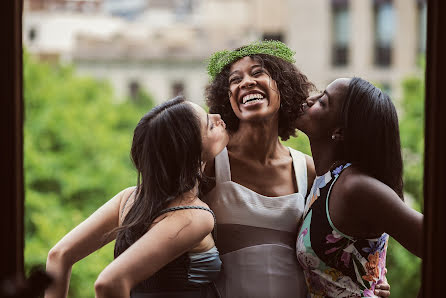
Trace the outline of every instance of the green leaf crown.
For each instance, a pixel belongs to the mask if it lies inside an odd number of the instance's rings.
[[[274,56],[282,59],[286,61],[291,63],[295,63],[294,57],[295,53],[283,43],[279,41],[269,40],[264,41],[257,41],[232,51],[228,50],[223,50],[212,54],[208,61],[207,71],[212,82],[216,77],[222,70],[225,66],[243,57],[258,54],[266,54]]]

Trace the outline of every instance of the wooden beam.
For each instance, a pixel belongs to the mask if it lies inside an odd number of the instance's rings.
[[[446,267],[446,259],[442,256],[446,250],[446,153],[446,91],[444,82],[446,66],[446,38],[445,34],[446,22],[446,2],[442,0],[427,0],[428,10],[428,16],[426,66],[426,94],[425,149],[424,192],[424,210],[425,218],[424,233],[423,276],[423,297],[443,297],[444,293],[443,283],[444,271]]]
[[[23,163],[23,111],[22,88],[22,5],[22,0],[1,1],[2,16],[0,23],[0,35],[2,39],[2,55],[0,55],[1,65],[0,85],[2,106],[0,110],[0,133],[2,140],[2,153],[0,157],[0,188],[2,193],[1,200],[0,232],[2,236],[2,245],[5,250],[2,256],[1,274],[0,279],[9,278],[16,276],[23,277],[24,265],[24,228],[23,224],[24,210]]]

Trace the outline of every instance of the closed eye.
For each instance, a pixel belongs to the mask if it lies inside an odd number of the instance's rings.
[[[324,95],[326,94],[322,93],[318,99],[319,102],[321,106],[325,106],[326,104],[325,100],[324,99]]]
[[[264,72],[264,70],[262,69],[257,69],[259,70],[255,70],[252,74],[253,76],[257,76],[263,74]]]

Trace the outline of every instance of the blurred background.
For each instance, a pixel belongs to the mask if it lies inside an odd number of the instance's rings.
[[[296,65],[321,89],[337,77],[360,76],[374,83],[391,95],[399,113],[404,162],[405,199],[413,208],[422,211],[424,128],[424,71],[426,32],[426,4],[425,0],[141,0],[24,0],[23,24],[25,125],[24,146],[25,170],[25,260],[27,270],[46,261],[47,252],[60,238],[121,189],[136,184],[136,174],[131,165],[129,153],[133,130],[141,116],[156,104],[180,94],[204,106],[204,89],[207,83],[206,60],[213,51],[235,48],[253,41],[267,39],[281,40],[296,51]],[[392,239],[389,245],[387,268],[392,297],[416,297],[420,282],[420,260],[409,253]],[[98,274],[113,259],[113,243],[73,266],[69,297],[94,297],[94,282]],[[284,143],[311,155],[305,134]]]

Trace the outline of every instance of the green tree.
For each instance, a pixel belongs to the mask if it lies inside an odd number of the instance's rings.
[[[311,156],[311,149],[308,137],[303,133],[299,131],[296,137],[292,137],[286,141],[282,142],[284,145],[293,148]]]
[[[136,177],[129,156],[132,133],[139,118],[154,105],[151,96],[142,91],[135,100],[117,104],[110,85],[106,82],[77,76],[71,66],[49,65],[35,60],[25,53],[24,58],[24,82],[25,116],[24,139],[26,208],[25,213],[25,258],[26,268],[45,263],[48,251],[59,239],[120,190],[135,183]],[[412,197],[416,208],[420,208],[422,200],[424,137],[424,81],[417,77],[411,77],[403,81],[403,94],[400,126],[403,151],[405,192]],[[420,283],[420,260],[413,256],[391,238],[388,256],[388,277],[393,297],[414,297]],[[73,267],[69,297],[94,297],[93,285],[98,273],[113,259],[113,242]],[[284,144],[311,155],[308,138],[300,132],[298,138],[291,138]]]
[[[153,106],[153,102],[147,94],[141,93],[137,102],[125,101],[118,104],[111,87],[107,82],[85,77],[76,76],[73,67],[47,64],[35,60],[30,55],[24,54],[24,90],[25,112],[24,139],[25,194],[25,263],[28,270],[35,265],[45,263],[48,251],[57,241],[120,190],[136,183],[136,174],[130,161],[129,154],[133,130],[141,116]],[[113,259],[113,243],[76,264],[73,269],[69,297],[94,297],[93,284],[100,271]]]
[[[420,76],[407,77],[402,83],[403,95],[400,106],[400,134],[404,166],[403,176],[404,182],[404,190],[406,202],[412,207],[420,211],[423,203],[423,171],[424,165],[423,161],[424,151],[424,79]],[[415,297],[420,286],[421,276],[421,260],[409,252],[392,238],[389,244],[387,267],[389,271],[387,276],[392,287],[392,296],[397,297]]]

